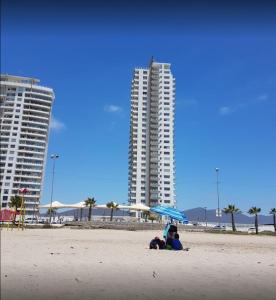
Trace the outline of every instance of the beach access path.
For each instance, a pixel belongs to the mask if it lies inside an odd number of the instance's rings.
[[[198,232],[180,232],[180,239],[185,247],[190,247],[188,251],[148,250],[149,241],[156,236],[162,237],[162,231],[85,230],[64,228],[60,229],[29,229],[22,231],[1,229],[1,300],[57,299],[76,300],[89,299],[197,299],[263,299],[276,299],[275,285],[276,281],[276,236],[268,236],[217,234]]]

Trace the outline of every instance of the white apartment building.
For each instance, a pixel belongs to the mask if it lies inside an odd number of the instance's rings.
[[[34,215],[38,210],[38,206],[40,202],[44,172],[46,163],[47,149],[49,130],[49,124],[51,116],[52,105],[54,98],[54,91],[50,88],[38,85],[39,80],[35,79],[8,75],[1,75],[0,110],[0,127],[1,131],[0,140],[0,177],[1,199],[1,208],[7,208],[11,197],[18,194],[19,189],[26,188],[28,191],[25,196],[26,215]]]
[[[175,172],[174,149],[174,123],[175,101],[175,79],[172,74],[170,64],[166,63],[160,63],[152,61],[149,67],[144,69],[136,68],[134,72],[131,89],[131,109],[130,132],[129,155],[129,170],[128,199],[130,204],[140,203],[152,206],[159,204],[170,206],[176,206],[175,189]]]

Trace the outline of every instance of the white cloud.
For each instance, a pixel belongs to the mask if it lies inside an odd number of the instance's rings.
[[[236,110],[228,106],[222,106],[224,107],[220,107],[219,110],[219,114],[222,115],[228,115],[234,112]]]
[[[267,100],[268,100],[268,95],[266,94],[261,94],[263,95],[259,95],[257,98],[258,103],[259,102],[263,102]]]
[[[234,106],[223,106],[219,108],[219,114],[222,116],[228,115],[238,111],[252,106],[252,105],[261,104],[269,99],[269,96],[266,94],[262,94],[255,98],[255,100],[245,101],[238,104]]]
[[[112,105],[105,105],[104,110],[105,111],[111,113],[117,113],[122,111],[122,108],[118,106],[114,105],[110,104]]]
[[[50,125],[50,129],[52,130],[59,131],[65,129],[65,124],[62,122],[58,120],[53,116],[51,118]]]

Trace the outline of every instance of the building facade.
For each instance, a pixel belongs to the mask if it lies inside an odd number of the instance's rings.
[[[26,188],[27,192],[24,197],[25,201],[26,215],[32,215],[36,214],[40,202],[47,152],[49,129],[49,125],[54,97],[53,89],[38,85],[39,80],[31,78],[20,77],[8,75],[1,75],[0,110],[0,127],[1,131],[0,140],[1,150],[0,169],[1,208],[8,208],[8,204],[12,196],[18,195],[19,189]]]
[[[136,68],[134,72],[131,89],[131,108],[130,131],[129,154],[128,200],[130,204],[140,203],[152,206],[159,204],[170,206],[176,206],[175,183],[174,137],[175,92],[175,79],[172,74],[170,64],[166,63],[160,63],[152,61],[149,67],[144,69]]]

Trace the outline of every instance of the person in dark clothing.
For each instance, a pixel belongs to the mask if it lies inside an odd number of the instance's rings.
[[[158,237],[154,237],[156,238],[152,239],[149,245],[149,248],[152,249],[157,249],[158,242],[159,238]]]
[[[183,247],[180,241],[179,240],[179,234],[177,233],[175,233],[174,238],[172,241],[172,249],[175,250],[183,250]]]
[[[166,248],[166,244],[164,240],[159,240],[159,244],[158,245],[160,250],[162,250]]]
[[[165,249],[165,245],[166,246],[164,241],[159,239],[159,237],[156,237],[150,242],[149,247],[151,249],[161,249],[159,250]]]
[[[177,227],[174,225],[170,223],[169,223],[164,230],[163,234],[165,239],[166,245],[166,249],[171,250],[172,248],[172,243],[176,233],[177,233]]]

